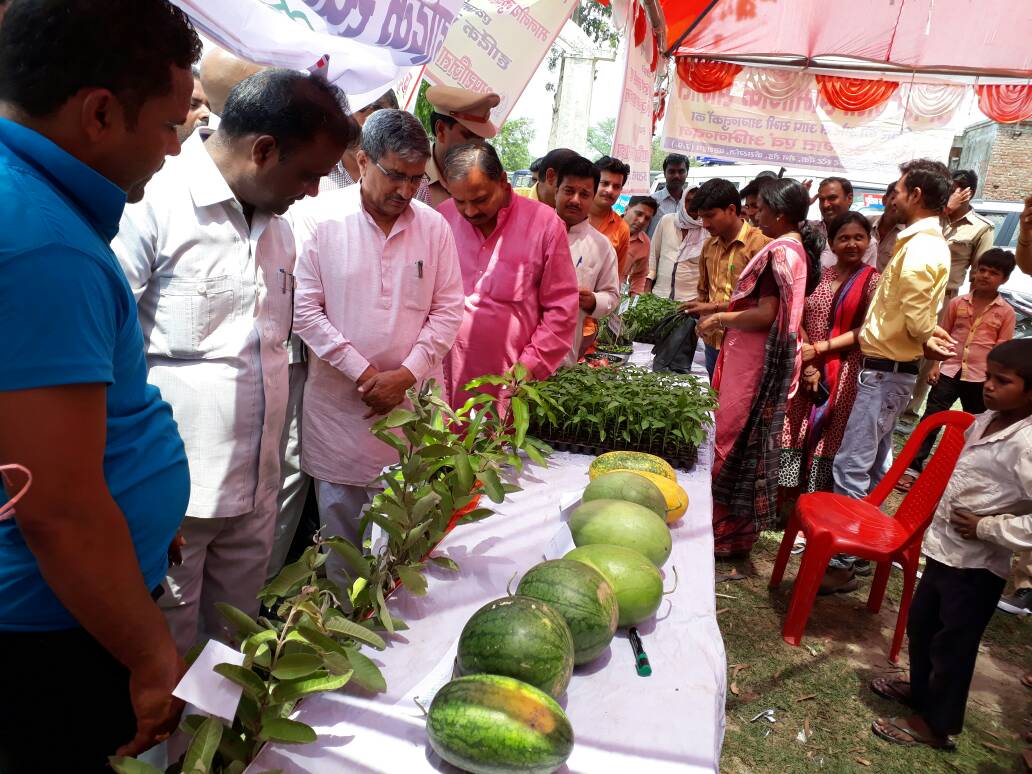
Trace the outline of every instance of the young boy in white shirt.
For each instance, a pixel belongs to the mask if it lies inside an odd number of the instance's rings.
[[[873,733],[888,741],[906,746],[925,745],[944,750],[955,747],[951,736],[961,732],[966,703],[981,638],[1004,588],[1013,552],[1032,548],[1032,339],[1016,339],[999,344],[989,354],[983,397],[988,411],[978,416],[967,432],[965,446],[924,540],[925,569],[914,595],[908,618],[910,681],[880,677],[870,684],[873,692],[911,707],[914,713],[906,717],[878,718],[872,725]]]

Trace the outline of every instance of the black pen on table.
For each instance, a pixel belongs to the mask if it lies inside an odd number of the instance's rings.
[[[629,640],[635,656],[636,664],[636,670],[639,676],[650,676],[652,672],[648,658],[643,648],[641,639],[636,628],[632,627],[629,631]]]

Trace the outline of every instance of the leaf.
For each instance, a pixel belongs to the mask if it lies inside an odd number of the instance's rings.
[[[299,561],[292,564],[286,565],[276,577],[259,594],[264,597],[268,596],[283,597],[296,585],[313,572],[304,561]]]
[[[428,560],[445,569],[456,572],[460,570],[459,565],[453,560],[445,556],[433,556]]]
[[[318,650],[322,652],[343,652],[344,646],[329,636],[321,632],[310,626],[302,624],[297,627],[296,633],[305,641],[311,644]]]
[[[431,492],[417,501],[413,507],[411,513],[411,519],[413,523],[418,523],[422,521],[433,507],[437,505],[441,499],[440,495],[435,492]]]
[[[478,521],[488,517],[495,513],[492,509],[486,508],[477,508],[460,518],[459,523],[470,523]]]
[[[200,726],[194,736],[185,754],[182,765],[182,774],[210,774],[212,761],[216,752],[223,733],[223,725],[221,720],[208,716]]]
[[[542,453],[532,444],[525,444],[523,450],[533,462],[540,466],[546,466],[547,464],[546,459]]]
[[[418,596],[426,595],[427,591],[427,581],[421,572],[413,566],[403,565],[399,565],[396,569],[398,576],[402,583],[413,595]]]
[[[237,608],[222,602],[216,602],[215,606],[222,616],[230,623],[234,626],[238,633],[247,637],[265,631],[253,618]]]
[[[482,470],[478,477],[480,481],[484,484],[485,491],[493,502],[500,504],[504,501],[504,492],[497,472],[493,469],[489,467]]]
[[[150,764],[135,758],[131,758],[120,756],[110,756],[108,760],[111,767],[117,774],[164,774],[161,770]]]
[[[267,696],[267,689],[261,678],[249,669],[233,664],[223,663],[215,666],[213,671],[241,686],[246,694],[257,701],[261,701]]]
[[[272,676],[280,680],[291,680],[307,676],[322,668],[322,660],[317,654],[299,652],[280,657],[272,670]]]
[[[471,490],[473,485],[474,476],[468,455],[461,451],[455,454],[455,471],[461,491],[467,492]]]
[[[526,401],[522,398],[515,396],[511,398],[510,406],[513,416],[515,433],[514,442],[515,446],[519,448],[523,446],[529,424],[529,409]]]
[[[291,744],[302,744],[317,741],[317,735],[313,728],[304,723],[283,718],[271,718],[262,724],[260,739]]]
[[[443,444],[431,444],[418,450],[419,456],[428,459],[440,459],[452,456],[453,452],[452,448]]]
[[[413,412],[403,409],[395,409],[386,417],[377,423],[374,429],[381,428],[394,429],[416,421],[418,420],[418,416]]]
[[[356,576],[367,579],[369,575],[369,565],[367,559],[358,548],[344,538],[333,537],[324,541],[325,545],[340,557]]]
[[[241,652],[248,656],[254,657],[258,651],[261,645],[276,639],[279,633],[272,629],[264,629],[248,638],[241,646]]]
[[[348,654],[349,659],[354,670],[353,678],[356,683],[367,690],[378,693],[386,690],[386,682],[380,670],[373,661],[360,652],[355,651]]]
[[[246,767],[245,761],[249,761],[252,756],[252,745],[243,738],[241,734],[229,728],[225,728],[219,744],[219,753],[223,760],[229,760]],[[232,763],[223,771],[227,774],[231,771]]]
[[[316,677],[281,682],[272,689],[272,698],[278,702],[289,702],[310,694],[336,690],[345,685],[350,680],[350,675],[324,675]]]
[[[342,634],[369,645],[379,650],[385,650],[386,642],[376,633],[346,618],[334,616],[325,622],[326,629]]]

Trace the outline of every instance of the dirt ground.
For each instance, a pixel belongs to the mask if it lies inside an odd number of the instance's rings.
[[[906,644],[896,667],[887,660],[896,618],[901,587],[900,572],[894,571],[881,612],[872,615],[865,607],[871,579],[862,579],[859,591],[817,599],[801,647],[787,645],[779,636],[799,559],[793,557],[780,590],[768,591],[767,586],[781,533],[765,533],[747,565],[718,563],[718,576],[734,571],[749,576],[742,580],[717,582],[717,606],[729,664],[727,723],[721,770],[728,773],[828,771],[967,771],[983,774],[1025,771],[1020,761],[1023,734],[1032,727],[1032,692],[1020,684],[1022,674],[1032,668],[1032,620],[997,613],[985,636],[969,701],[964,733],[958,739],[957,753],[897,747],[873,737],[869,726],[874,717],[900,715],[903,709],[870,693],[869,680],[883,674],[906,674],[907,658]],[[753,717],[773,708],[775,723]]]

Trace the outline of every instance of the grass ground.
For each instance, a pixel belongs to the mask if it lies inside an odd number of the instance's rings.
[[[1019,684],[1022,674],[1032,668],[1032,619],[997,613],[985,635],[968,706],[964,733],[959,736],[957,752],[943,753],[924,748],[902,748],[873,737],[869,727],[874,717],[904,714],[902,708],[871,693],[867,685],[873,677],[897,672],[904,675],[908,659],[905,645],[897,668],[888,662],[887,656],[896,619],[902,576],[894,570],[880,614],[870,614],[865,607],[870,579],[861,579],[861,589],[851,594],[817,598],[801,648],[789,646],[780,637],[798,559],[792,559],[780,590],[768,592],[767,583],[782,533],[765,533],[755,548],[749,565],[736,567],[747,579],[717,584],[717,608],[729,665],[726,715],[727,725],[720,771],[730,774],[870,771],[892,773],[955,771],[1000,774],[1025,771],[1021,762],[1022,736],[1032,725],[1032,692]],[[768,709],[774,709],[775,723],[751,719]],[[717,563],[717,576],[732,571],[731,564]]]

